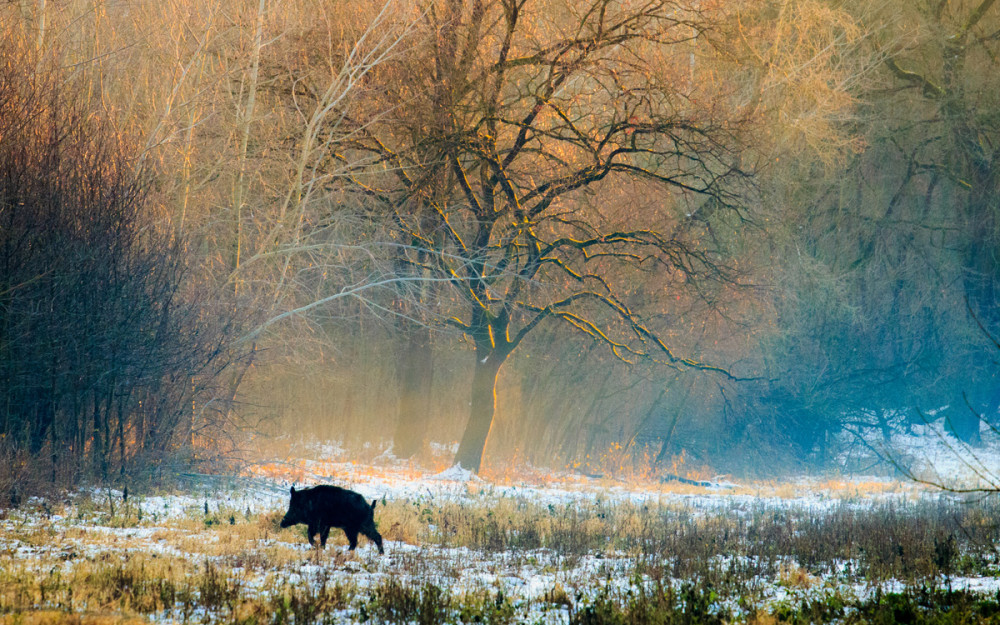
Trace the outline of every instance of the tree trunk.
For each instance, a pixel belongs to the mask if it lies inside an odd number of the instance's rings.
[[[946,427],[958,440],[967,445],[976,446],[981,445],[980,426],[981,420],[979,415],[967,404],[964,397],[959,393],[946,412]]]
[[[495,387],[499,371],[504,359],[491,350],[483,357],[478,349],[472,384],[470,415],[454,461],[463,468],[478,473],[481,467],[483,455],[495,413],[496,403]]]
[[[100,476],[100,459],[104,454],[103,442],[101,438],[102,430],[100,405],[101,407],[101,400],[96,390],[93,391],[93,418],[91,434],[91,446],[89,462],[91,469],[96,476]]]
[[[991,428],[996,428],[998,424],[997,416],[1000,409],[1000,383],[995,380],[991,386],[991,392],[984,411],[981,417]]]
[[[397,377],[399,392],[399,408],[398,419],[393,441],[393,453],[397,458],[408,459],[420,450],[426,436],[430,409],[430,394],[433,381],[433,353],[431,341],[430,328],[425,325],[419,324],[414,327],[408,328],[406,340],[397,363]]]
[[[1000,315],[997,311],[997,305],[1000,300],[997,278],[1000,273],[1000,267],[995,254],[997,242],[996,232],[997,225],[996,214],[998,207],[992,191],[996,187],[997,176],[992,169],[985,171],[974,167],[973,192],[967,209],[968,237],[966,245],[964,285],[968,306],[989,334],[995,333],[1000,325]],[[964,386],[957,401],[952,404],[954,409],[949,411],[949,421],[954,434],[961,442],[974,446],[981,445],[980,427],[982,410],[989,419],[996,410],[992,396],[982,398],[976,383],[970,388]]]

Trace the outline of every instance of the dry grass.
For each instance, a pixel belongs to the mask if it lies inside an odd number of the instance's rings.
[[[780,566],[778,575],[779,583],[783,586],[796,589],[807,589],[812,588],[821,583],[821,580],[815,576],[811,575],[799,565],[793,562],[786,562]]]
[[[542,504],[523,497],[498,496],[487,490],[460,500],[425,498],[380,503],[375,516],[386,541],[387,556],[378,557],[364,539],[358,552],[348,552],[341,532],[333,531],[326,551],[310,550],[301,529],[279,530],[280,510],[251,513],[193,507],[177,517],[136,520],[134,512],[117,505],[113,515],[106,497],[84,498],[59,506],[60,516],[46,515],[42,506],[10,512],[0,528],[0,614],[21,615],[25,622],[61,622],[61,614],[88,622],[117,618],[126,623],[142,615],[168,613],[181,620],[202,609],[224,620],[281,622],[294,612],[338,608],[384,620],[461,613],[494,622],[508,622],[529,607],[493,590],[475,587],[451,594],[440,589],[462,587],[471,571],[497,571],[497,575],[542,575],[551,580],[531,601],[577,615],[627,609],[627,600],[612,593],[600,602],[596,599],[612,578],[638,592],[662,585],[676,594],[663,597],[635,595],[658,609],[702,610],[726,597],[762,602],[762,582],[807,594],[833,581],[843,584],[878,584],[891,579],[915,586],[940,584],[947,575],[994,575],[999,568],[987,546],[1000,540],[1000,505],[989,500],[964,505],[923,502],[858,506],[848,501],[832,501],[824,512],[759,504],[733,509],[700,510],[665,501],[645,504],[575,501],[564,504]],[[773,615],[761,610],[746,613],[751,622],[768,623]],[[695,590],[676,589],[679,580],[689,580]],[[365,586],[353,585],[356,573],[364,573]]]
[[[116,612],[96,613],[73,613],[51,610],[37,610],[0,615],[0,625],[147,625],[149,620],[136,616],[124,615]]]
[[[493,461],[481,471],[484,482],[468,482],[463,486],[468,494],[475,495],[501,487],[531,486],[572,492],[578,491],[658,493],[665,497],[707,494],[705,486],[667,479],[664,475],[677,475],[691,480],[718,483],[710,492],[714,494],[743,495],[761,499],[816,498],[847,502],[891,497],[916,502],[927,490],[912,483],[889,480],[856,480],[841,478],[787,482],[772,480],[732,482],[714,475],[708,466],[693,466],[683,454],[673,458],[673,472],[665,474],[648,455],[639,454],[627,468],[619,469],[579,464],[562,471],[556,471],[523,463],[517,459]],[[315,449],[304,452],[288,441],[271,444],[271,452],[280,453],[280,461],[252,465],[246,470],[249,476],[305,483],[329,481],[350,487],[352,483],[403,482],[418,481],[446,468],[444,463],[429,470],[426,462],[394,460],[390,457],[380,457],[375,465],[350,459],[347,452],[323,452],[327,455],[320,461],[304,459],[303,455],[315,454]],[[395,517],[390,525],[395,527],[400,540],[413,544],[420,534]],[[624,447],[616,453],[626,453]]]
[[[894,496],[916,502],[926,491],[923,487],[910,483],[888,480],[884,481],[872,480],[857,481],[844,479],[827,479],[820,481],[782,482],[770,480],[736,483],[727,489],[728,493],[736,495],[747,495],[759,498],[793,499],[806,497],[828,499],[840,501],[861,501]]]

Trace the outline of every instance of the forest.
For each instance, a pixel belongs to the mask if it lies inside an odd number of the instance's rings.
[[[942,417],[955,439],[974,449],[1000,407],[1000,10],[994,0],[504,0],[13,0],[0,7],[0,491],[3,500],[81,483],[123,484],[243,462],[259,441],[312,437],[420,463],[442,462],[486,475],[518,464],[601,474],[623,467],[762,477],[828,469],[861,427],[891,435]]]

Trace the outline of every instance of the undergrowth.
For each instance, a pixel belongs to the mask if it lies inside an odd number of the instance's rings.
[[[120,493],[97,493],[69,500],[34,501],[4,514],[0,524],[0,613],[5,623],[94,622],[95,614],[116,614],[120,623],[137,616],[201,622],[300,624],[343,622],[400,623],[516,623],[527,619],[588,624],[614,623],[819,622],[872,623],[906,622],[961,623],[1000,618],[997,597],[949,589],[956,576],[996,577],[999,565],[992,545],[1000,540],[1000,511],[993,499],[969,503],[902,501],[890,504],[833,503],[822,509],[732,503],[707,511],[666,501],[641,504],[593,501],[552,504],[486,494],[463,501],[423,498],[379,503],[376,518],[388,546],[383,559],[364,543],[357,553],[347,553],[342,533],[332,532],[326,552],[308,549],[301,529],[280,529],[281,510],[253,512],[207,498],[182,512],[152,509],[138,496],[125,501]],[[526,576],[546,580],[530,592],[502,581]]]

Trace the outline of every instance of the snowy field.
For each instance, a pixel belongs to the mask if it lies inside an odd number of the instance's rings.
[[[716,477],[708,487],[627,476],[594,478],[577,474],[528,470],[484,481],[456,468],[428,472],[383,455],[365,463],[351,462],[336,445],[296,445],[286,457],[250,466],[244,476],[186,476],[181,491],[129,494],[113,489],[94,489],[51,501],[34,500],[0,514],[0,615],[112,615],[156,622],[408,622],[578,623],[651,621],[635,616],[644,610],[685,614],[688,622],[865,621],[862,616],[899,592],[915,605],[936,588],[995,598],[1000,590],[1000,569],[995,552],[1000,508],[992,497],[949,494],[908,481],[849,475],[752,484]],[[333,529],[326,551],[309,548],[302,527],[281,530],[277,525],[288,504],[288,487],[335,483],[379,500],[375,517],[386,544],[384,557],[362,536],[357,551],[349,553],[342,533]],[[999,445],[992,433],[984,432],[985,446],[972,457],[956,456],[959,446],[934,424],[892,441],[891,453],[916,475],[958,487],[989,486]],[[869,453],[879,440],[864,441]]]

